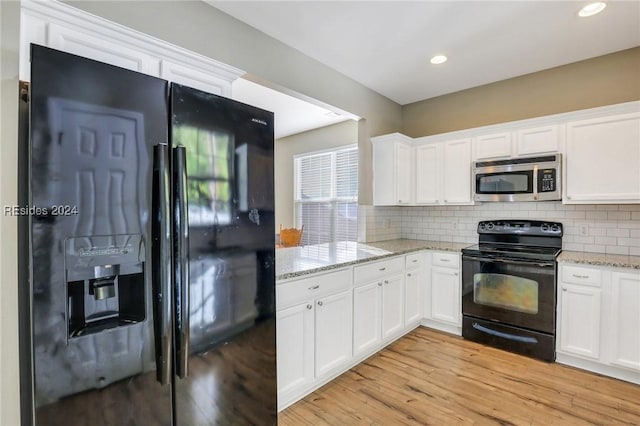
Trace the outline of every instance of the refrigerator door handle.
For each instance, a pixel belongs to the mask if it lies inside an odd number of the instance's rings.
[[[186,148],[180,145],[173,149],[172,161],[173,171],[173,204],[174,266],[175,328],[176,373],[179,378],[186,378],[188,374],[189,339],[189,261],[188,257],[189,243],[189,232],[187,208],[188,204],[187,195]]]
[[[172,349],[172,294],[170,282],[171,278],[171,233],[169,211],[170,207],[168,149],[166,144],[157,144],[153,149],[152,209],[151,213],[152,219],[152,264],[151,269],[153,302],[153,318],[156,370],[157,380],[163,385],[170,383],[172,371],[171,353]]]

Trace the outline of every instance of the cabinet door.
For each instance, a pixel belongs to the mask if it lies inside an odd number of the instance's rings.
[[[378,346],[381,340],[382,310],[381,306],[382,280],[354,288],[353,293],[353,333],[354,355],[357,356],[371,351]]]
[[[471,203],[471,142],[468,138],[463,140],[452,141],[444,143],[443,180],[444,180],[443,187],[444,188],[443,199],[444,203]]]
[[[413,167],[412,148],[410,145],[402,143],[396,143],[396,164],[394,165],[396,173],[396,184],[397,204],[413,204]]]
[[[601,292],[599,288],[561,283],[559,293],[560,315],[558,331],[559,337],[559,346],[558,350],[567,353],[598,360],[600,356],[600,332]]]
[[[277,370],[278,392],[280,399],[288,399],[295,395],[298,391],[314,380],[314,317],[313,302],[309,301],[277,312],[276,316],[277,324]]]
[[[567,123],[567,143],[565,160],[566,174],[566,203],[583,202],[640,202],[640,113],[632,113],[603,118]]]
[[[431,317],[432,319],[458,326],[461,326],[461,314],[460,275],[457,269],[437,267],[431,267],[431,293],[430,297]]]
[[[415,147],[415,171],[416,177],[415,202],[418,204],[438,204],[441,197],[441,185],[439,177],[440,166],[439,155],[441,145],[437,144],[430,144]]]
[[[558,127],[557,125],[552,125],[550,126],[546,126],[521,130],[517,131],[516,142],[516,155],[520,156],[547,153],[553,153],[558,152],[560,148],[559,144]]]
[[[155,76],[159,76],[159,59],[151,56],[140,50],[133,48],[126,44],[107,37],[81,31],[54,23],[48,23],[48,46],[59,50],[131,70]]]
[[[383,341],[396,335],[402,331],[404,323],[404,275],[400,274],[383,278],[382,295],[382,339]]]
[[[352,307],[351,292],[350,290],[316,300],[315,313],[315,375],[318,377],[330,372],[349,361],[352,355]]]
[[[160,74],[161,78],[210,93],[230,97],[231,95],[231,85],[229,81],[218,77],[211,72],[191,66],[164,59],[161,63]]]
[[[421,288],[424,275],[422,269],[414,268],[416,269],[411,269],[406,272],[405,283],[405,327],[408,327],[417,324],[420,320],[422,316],[421,301]]]
[[[613,272],[611,286],[611,322],[609,327],[612,339],[611,346],[611,363],[620,366],[640,371],[640,273]]]
[[[476,147],[476,159],[478,160],[500,158],[507,158],[511,156],[511,132],[504,132],[502,133],[479,136],[477,137],[475,143]]]

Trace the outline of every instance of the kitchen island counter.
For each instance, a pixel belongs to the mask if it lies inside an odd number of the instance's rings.
[[[399,239],[375,242],[365,244],[354,242],[338,242],[277,249],[276,254],[276,280],[284,280],[299,277],[305,275],[385,258],[422,250],[430,250],[459,252],[471,244],[465,243],[459,243],[418,240]]]

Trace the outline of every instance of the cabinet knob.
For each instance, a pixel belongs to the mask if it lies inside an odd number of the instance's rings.
[[[311,304],[307,304],[306,308],[309,310],[312,309],[312,305]]]
[[[321,301],[319,301],[317,302],[319,306],[323,306],[323,302]]]
[[[460,274],[458,272],[454,272],[454,276],[458,276]]]
[[[567,291],[567,288],[566,287],[562,287],[562,291],[565,292]]]
[[[410,277],[412,276],[411,273],[407,273],[407,276]]]
[[[573,198],[570,196],[565,197],[568,199],[569,199]]]
[[[390,282],[388,280],[384,280],[384,283],[387,284]]]
[[[401,203],[402,201],[403,200],[398,200],[398,203]]]
[[[378,286],[382,286],[382,282],[378,282]]]
[[[447,201],[445,198],[444,200],[445,204]]]

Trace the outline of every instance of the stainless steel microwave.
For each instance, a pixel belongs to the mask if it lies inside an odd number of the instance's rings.
[[[474,200],[479,201],[540,201],[561,200],[562,196],[561,189],[561,154],[554,155],[487,161],[478,161],[473,163],[473,171],[475,186]]]

